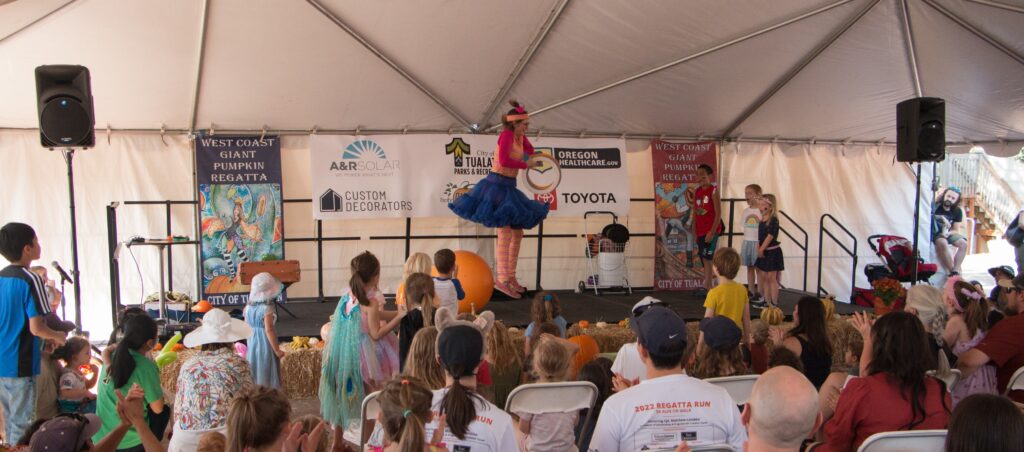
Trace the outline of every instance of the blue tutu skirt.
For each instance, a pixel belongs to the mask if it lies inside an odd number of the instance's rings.
[[[490,227],[496,228],[509,226],[518,229],[531,229],[546,217],[549,211],[549,205],[529,198],[516,188],[516,178],[501,175],[493,172],[479,182],[467,193],[447,205],[455,214],[464,219]]]

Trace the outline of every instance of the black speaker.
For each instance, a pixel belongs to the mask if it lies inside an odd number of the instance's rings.
[[[945,114],[945,100],[938,98],[923,97],[910,99],[897,104],[897,160],[901,162],[918,162],[927,161],[936,162],[944,160],[945,154],[945,136],[944,132]]]
[[[35,71],[37,92],[40,136],[42,145],[49,148],[60,147],[93,147],[95,142],[94,127],[95,122],[89,70],[85,67],[74,65],[46,65],[37,67]]]

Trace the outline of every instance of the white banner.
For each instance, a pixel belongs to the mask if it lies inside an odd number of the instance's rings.
[[[489,173],[498,138],[493,135],[425,135],[343,136],[315,136],[310,137],[312,190],[314,218],[323,220],[394,217],[442,217],[455,215],[446,207],[449,202],[465,193]],[[556,167],[548,163],[519,173],[518,189],[535,199],[551,202],[551,216],[582,216],[585,211],[608,211],[627,216],[629,207],[629,189],[624,139],[545,138],[531,140],[537,152],[549,155],[560,164]]]

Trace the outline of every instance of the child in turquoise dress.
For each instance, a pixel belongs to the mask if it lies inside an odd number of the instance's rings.
[[[280,359],[284,357],[284,352],[280,349],[275,326],[277,318],[274,302],[283,289],[282,283],[270,274],[264,272],[256,275],[251,282],[251,288],[244,314],[245,321],[252,329],[252,335],[248,340],[246,357],[250,364],[254,384],[275,388],[281,388]]]
[[[365,394],[379,389],[399,371],[397,336],[393,333],[406,313],[405,305],[399,305],[398,311],[384,312],[383,307],[385,301],[378,288],[380,265],[378,260],[372,253],[364,252],[351,261],[352,273],[349,288],[345,290],[332,317],[327,343],[323,355],[319,395],[322,417],[334,426],[335,441],[343,440],[342,433],[360,419],[360,406]]]

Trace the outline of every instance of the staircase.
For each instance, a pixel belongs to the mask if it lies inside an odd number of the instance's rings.
[[[937,169],[941,186],[955,186],[961,189],[964,211],[974,222],[974,252],[985,252],[987,241],[1002,238],[1003,233],[1016,214],[1024,207],[1021,197],[1004,179],[1001,174],[992,164],[987,156],[981,153],[948,155],[946,160],[940,164]]]

